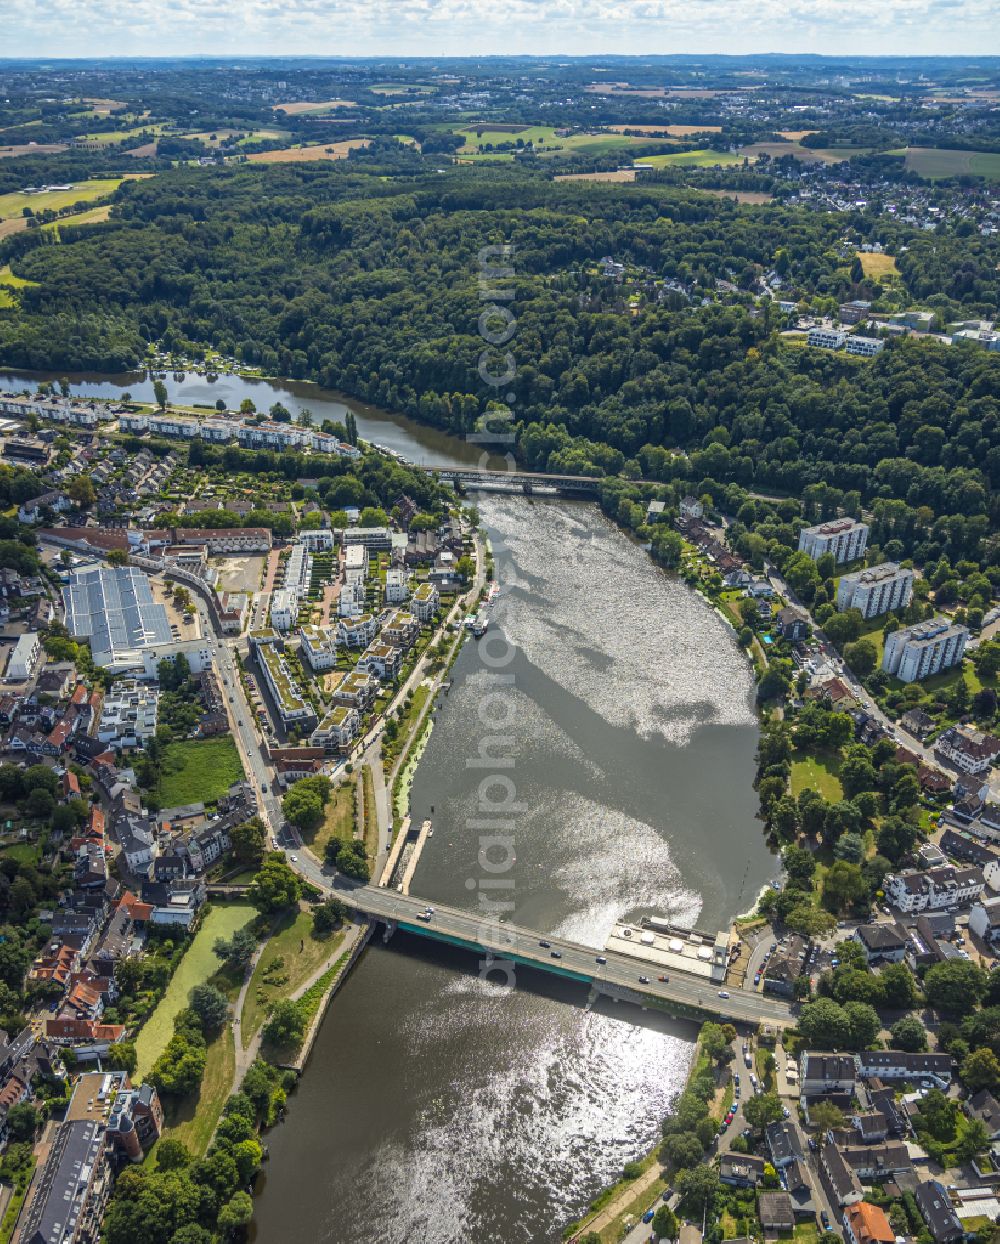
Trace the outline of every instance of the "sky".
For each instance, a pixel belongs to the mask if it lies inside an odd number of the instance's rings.
[[[0,0],[0,57],[223,55],[461,56],[495,54],[804,53],[922,55],[1000,55],[1000,11],[995,0]]]

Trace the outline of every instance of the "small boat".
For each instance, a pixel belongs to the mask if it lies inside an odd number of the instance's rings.
[[[492,604],[496,600],[500,593],[500,586],[495,580],[490,587],[488,595],[488,603]]]

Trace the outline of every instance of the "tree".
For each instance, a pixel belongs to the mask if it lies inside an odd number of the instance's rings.
[[[985,994],[987,982],[986,974],[981,968],[968,961],[957,959],[933,965],[924,976],[924,991],[930,1005],[943,1013],[953,1015],[964,1015],[973,1010]]]
[[[342,924],[348,917],[349,909],[346,903],[335,897],[331,897],[321,904],[315,907],[313,913],[313,933],[317,936],[324,936]]]
[[[712,1209],[721,1187],[718,1171],[713,1167],[702,1164],[689,1169],[681,1171],[677,1179],[677,1187],[684,1212],[697,1220]]]
[[[164,410],[167,404],[168,396],[168,392],[165,384],[161,380],[156,379],[153,385],[154,399],[161,410]]]
[[[227,966],[236,969],[245,968],[250,962],[255,952],[258,941],[248,925],[235,931],[230,939],[217,938],[213,945],[213,951]]]
[[[191,1154],[184,1143],[171,1137],[167,1137],[160,1140],[156,1148],[156,1164],[158,1170],[163,1171],[182,1169],[190,1165],[192,1158]]]
[[[231,1234],[250,1222],[253,1215],[253,1203],[249,1194],[243,1191],[237,1191],[232,1196],[220,1209],[217,1220],[218,1229],[225,1234]]]
[[[769,1124],[782,1118],[782,1104],[777,1094],[773,1092],[766,1092],[748,1098],[744,1105],[743,1110],[748,1125],[762,1130]]]
[[[867,898],[867,889],[859,864],[837,859],[828,870],[824,878],[822,892],[824,906],[833,912],[840,912],[851,906],[860,903]]]
[[[262,1036],[265,1041],[274,1046],[295,1046],[300,1045],[305,1033],[305,1018],[301,1005],[289,999],[280,999],[274,1004],[269,1017],[262,1030]]]
[[[851,1041],[851,1026],[850,1021],[843,1008],[829,999],[821,998],[802,1007],[798,1023],[798,1029],[809,1045],[815,1048],[843,1049],[848,1047]]]
[[[956,1148],[956,1156],[959,1162],[968,1163],[989,1148],[991,1141],[990,1133],[982,1120],[977,1118],[970,1118],[966,1124],[964,1131]]]
[[[971,1052],[963,1061],[960,1068],[960,1078],[971,1094],[983,1089],[995,1090],[1000,1084],[1000,1062],[993,1050],[987,1047],[982,1047]]]
[[[860,678],[866,678],[875,670],[878,660],[878,650],[872,641],[865,639],[860,639],[854,642],[846,644],[844,651],[844,657],[849,667]]]
[[[137,1055],[134,1042],[120,1041],[111,1045],[108,1050],[108,1064],[114,1068],[127,1071],[131,1075],[135,1072],[137,1064]]]
[[[39,1114],[29,1102],[23,1102],[11,1106],[7,1114],[7,1124],[10,1140],[14,1142],[33,1142],[39,1122]]]
[[[300,884],[296,875],[286,862],[283,853],[275,852],[266,856],[260,869],[251,882],[248,892],[249,899],[261,914],[270,914],[291,906],[297,902],[300,891]]]
[[[918,997],[918,991],[912,974],[904,963],[888,964],[879,974],[882,996],[882,1005],[899,1010],[908,1010],[916,1004]]]
[[[229,1014],[229,1004],[225,994],[206,982],[193,987],[189,994],[189,1004],[197,1016],[206,1035],[220,1031]]]
[[[91,477],[86,474],[79,474],[72,477],[67,486],[66,491],[70,499],[81,509],[88,508],[94,504],[97,498],[96,491]]]
[[[262,860],[267,840],[266,830],[260,818],[255,817],[234,827],[229,833],[235,858],[241,865],[258,866]]]
[[[891,1028],[892,1046],[908,1052],[924,1052],[927,1048],[926,1029],[921,1021],[913,1016],[906,1016],[895,1023]]]
[[[712,1022],[707,1022],[702,1025],[699,1036],[702,1047],[714,1062],[721,1062],[732,1057],[731,1049],[721,1026]]]
[[[661,1153],[664,1159],[677,1169],[681,1169],[695,1165],[700,1161],[704,1151],[704,1147],[697,1135],[688,1132],[666,1135],[661,1148]]]
[[[851,1045],[857,1049],[863,1049],[872,1045],[881,1029],[881,1022],[877,1013],[870,1004],[854,1001],[845,1003],[843,1009],[850,1025],[850,1034]]]
[[[677,1240],[679,1233],[679,1227],[676,1217],[668,1205],[661,1205],[656,1212],[651,1223],[653,1233],[659,1240]]]
[[[205,1070],[206,1050],[204,1040],[193,1040],[187,1036],[175,1033],[151,1069],[148,1078],[161,1095],[183,1096],[193,1091],[200,1083]]]
[[[323,802],[318,793],[308,788],[302,789],[303,783],[295,784],[283,798],[282,807],[285,817],[302,832],[309,833],[319,828],[324,818]]]
[[[845,1117],[842,1111],[832,1102],[821,1101],[814,1105],[810,1105],[809,1117],[812,1124],[821,1132],[844,1126]]]

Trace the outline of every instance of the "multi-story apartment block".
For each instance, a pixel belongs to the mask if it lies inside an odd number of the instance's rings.
[[[1000,738],[964,725],[956,725],[945,730],[938,738],[935,744],[936,754],[949,761],[963,772],[972,775],[987,774],[1000,755]]]
[[[116,682],[104,698],[97,734],[98,739],[116,749],[124,747],[138,747],[155,735],[157,722],[159,692],[140,682],[128,679]]]
[[[854,560],[862,556],[866,550],[869,531],[868,525],[853,518],[844,517],[801,529],[798,548],[814,560],[828,553],[832,554],[836,563],[840,564]]]
[[[364,649],[373,641],[378,631],[378,621],[372,614],[362,614],[356,617],[341,617],[338,622],[336,639],[338,643],[342,643],[350,648]]]
[[[869,357],[876,355],[884,348],[884,342],[878,339],[860,335],[850,335],[846,341],[846,353]]]
[[[291,631],[297,623],[299,606],[299,594],[293,590],[284,588],[272,592],[270,607],[270,619],[272,627],[284,633]]]
[[[420,632],[420,623],[409,610],[397,609],[390,613],[384,620],[382,630],[382,637],[386,641],[405,650],[409,649],[418,639]]]
[[[337,658],[335,629],[310,625],[300,627],[301,652],[313,672],[327,671],[335,667]]]
[[[882,670],[904,682],[911,682],[931,676],[959,664],[963,657],[969,634],[964,626],[955,625],[942,616],[891,632],[886,638],[882,663]]]
[[[384,602],[389,605],[396,605],[404,603],[408,596],[408,577],[404,569],[398,568],[392,568],[387,571],[384,593]]]
[[[912,598],[914,571],[910,568],[903,568],[892,562],[886,562],[878,566],[842,576],[839,581],[837,595],[837,607],[841,610],[857,608],[866,620],[908,606]]]
[[[363,712],[374,699],[379,687],[378,681],[364,671],[355,670],[354,672],[345,675],[335,687],[332,694],[333,704],[357,708]]]
[[[882,885],[889,902],[906,914],[928,910],[935,911],[967,905],[977,899],[983,889],[984,879],[982,871],[974,866],[956,867],[948,865],[921,872],[913,869],[887,874]]]
[[[356,668],[360,671],[368,672],[383,680],[392,680],[399,676],[402,665],[402,650],[388,643],[379,642],[371,644],[362,654]]]
[[[847,335],[844,331],[816,327],[809,331],[807,340],[810,347],[816,347],[837,350],[843,348]]]
[[[347,748],[359,732],[359,716],[354,708],[346,706],[335,706],[326,715],[311,735],[310,742],[313,746],[326,748],[328,750]]]
[[[327,528],[315,528],[313,529],[305,529],[300,532],[298,538],[299,542],[311,552],[321,552],[332,551],[336,542],[334,530]]]
[[[416,619],[423,624],[431,621],[439,606],[439,594],[436,586],[428,582],[419,583],[414,591],[410,604],[411,611]]]
[[[306,699],[283,655],[273,646],[265,644],[257,646],[260,667],[282,721],[286,724],[305,720],[314,716],[313,710]]]

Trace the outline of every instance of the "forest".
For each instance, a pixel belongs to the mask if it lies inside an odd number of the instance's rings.
[[[775,207],[739,207],[673,186],[559,183],[519,170],[459,167],[444,176],[380,179],[378,161],[180,171],[121,187],[111,223],[63,230],[58,245],[37,230],[4,242],[13,272],[29,280],[17,308],[0,312],[0,358],[17,367],[121,370],[141,362],[150,343],[196,356],[210,346],[275,375],[308,378],[461,435],[479,428],[496,393],[476,370],[486,344],[480,334],[479,248],[505,241],[513,246],[505,307],[510,339],[485,350],[493,368],[510,352],[515,372],[510,387],[519,459],[533,469],[667,481],[694,477],[793,495],[822,482],[872,503],[901,502],[926,531],[938,522],[958,532],[947,546],[978,559],[979,542],[996,526],[995,495],[1000,479],[1000,359],[983,349],[915,340],[892,342],[875,360],[810,349],[779,334],[784,322],[773,304],[755,305],[751,293],[763,272],[777,270],[820,307],[881,292],[842,243],[851,218]],[[947,318],[995,317],[1000,300],[1000,247],[995,239],[910,232],[899,267],[906,291]],[[607,255],[673,284],[631,314],[597,265]],[[721,280],[732,292],[725,302],[711,297]]]

